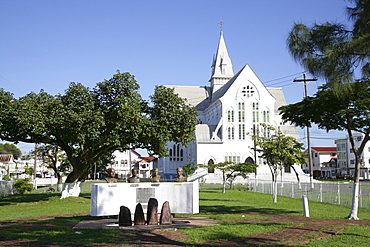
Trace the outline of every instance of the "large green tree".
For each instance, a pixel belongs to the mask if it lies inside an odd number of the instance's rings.
[[[184,145],[193,138],[196,122],[196,110],[190,106],[171,89],[163,86],[157,86],[154,93],[150,98],[150,102],[143,100],[138,92],[139,86],[134,77],[128,72],[122,73],[118,71],[112,78],[98,83],[94,88],[88,88],[79,83],[71,83],[65,93],[53,96],[43,91],[39,93],[30,93],[18,99],[14,98],[11,93],[0,90],[0,138],[9,141],[21,141],[31,143],[44,143],[60,147],[65,153],[74,170],[66,178],[66,185],[79,181],[84,182],[94,163],[98,161],[106,154],[118,148],[145,148],[152,154],[162,156],[167,155],[165,145],[167,141],[174,141]]]
[[[344,99],[347,104],[354,100],[348,97],[361,92],[356,89],[360,86],[353,83],[357,81],[366,84],[370,77],[370,1],[366,0],[353,0],[349,2],[353,5],[347,8],[347,12],[350,22],[349,27],[338,23],[332,23],[316,24],[310,27],[300,23],[295,24],[287,39],[289,50],[293,57],[306,69],[315,76],[326,79],[325,92],[330,91],[333,102],[340,102]],[[307,122],[301,126],[310,126],[309,120],[318,124],[320,128],[329,129],[343,129],[348,133],[359,128],[365,128],[368,126],[339,125],[337,120],[338,116],[334,115],[338,110],[327,111],[334,120],[332,124],[328,123],[324,117],[320,120],[322,112],[321,106],[316,108],[317,112],[311,115],[314,118],[308,118],[301,120]],[[353,195],[351,212],[349,216],[350,219],[357,219],[360,167],[360,163],[356,163],[354,181]],[[356,102],[353,111],[359,110],[365,103]],[[287,113],[288,108],[285,108],[285,120],[293,119],[292,115]],[[312,110],[312,106],[305,107],[303,105],[295,105],[302,110]],[[358,114],[366,118],[361,112],[369,110],[370,108],[362,109]],[[342,110],[348,112],[353,106],[348,104],[348,109],[344,108]],[[351,140],[352,150],[357,149]],[[368,141],[365,130],[365,137],[363,141]],[[301,112],[294,111],[300,116]],[[357,124],[362,124],[366,122],[357,122]],[[309,104],[308,100],[303,102]]]
[[[15,159],[17,159],[21,157],[22,153],[20,149],[13,144],[5,143],[0,143],[0,154],[12,154]]]
[[[264,159],[270,170],[272,177],[272,188],[273,202],[276,203],[277,201],[277,183],[279,172],[286,167],[292,168],[297,176],[298,183],[300,182],[298,174],[293,165],[300,165],[305,163],[305,156],[302,151],[303,151],[303,144],[299,142],[294,138],[289,136],[285,136],[280,130],[277,130],[271,126],[263,125],[261,126],[268,129],[263,133],[269,133],[264,136],[253,135],[253,139],[255,140],[256,146],[255,150],[260,154],[260,157]]]

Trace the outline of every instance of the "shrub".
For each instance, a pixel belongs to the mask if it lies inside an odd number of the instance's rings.
[[[34,186],[30,183],[30,179],[28,178],[24,178],[26,179],[19,179],[15,182],[14,186],[19,194],[23,194],[27,191],[32,191],[33,187]]]

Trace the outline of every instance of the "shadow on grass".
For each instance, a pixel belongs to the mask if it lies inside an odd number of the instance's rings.
[[[268,214],[299,214],[300,212],[301,211],[296,211],[283,209],[269,208],[259,208],[247,206],[224,206],[216,205],[214,206],[200,206],[200,212],[212,212],[217,213],[215,212],[222,213],[243,213],[252,212]]]
[[[21,195],[22,194],[11,195],[1,198],[0,205],[1,206],[10,205],[20,203],[32,203],[42,201],[47,201],[52,197],[60,197],[60,193],[54,192],[56,193],[28,193]],[[89,193],[80,193],[80,197],[86,198],[87,199],[91,199],[91,194]]]
[[[102,217],[80,216],[76,216],[72,217],[57,217],[52,219],[35,221],[30,221],[22,223],[10,224],[2,227],[0,233],[0,246],[5,246],[7,241],[18,240],[26,241],[24,246],[52,246],[56,244],[62,244],[66,246],[72,245],[77,243],[81,246],[101,243],[122,245],[131,244],[149,244],[158,246],[163,244],[167,244],[177,246],[183,246],[186,241],[187,240],[182,238],[181,233],[174,232],[173,234],[179,234],[179,237],[174,240],[159,232],[137,231],[126,231],[111,229],[112,230],[92,229],[72,229],[72,227],[82,220],[88,220],[99,219]],[[20,247],[24,245],[16,245]]]

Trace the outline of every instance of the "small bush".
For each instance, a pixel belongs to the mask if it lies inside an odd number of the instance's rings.
[[[26,179],[19,179],[15,182],[14,186],[19,194],[23,194],[27,191],[32,191],[33,187],[34,186],[30,183],[30,179],[28,178],[24,178]]]

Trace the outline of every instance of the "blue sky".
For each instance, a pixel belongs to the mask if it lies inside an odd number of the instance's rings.
[[[63,93],[72,81],[92,87],[98,82],[111,77],[116,70],[127,71],[134,75],[141,87],[140,92],[146,100],[156,85],[208,85],[211,70],[210,66],[217,47],[220,30],[219,20],[224,21],[223,28],[225,40],[235,73],[248,63],[266,86],[283,88],[288,103],[295,103],[304,97],[303,83],[293,83],[293,78],[302,78],[303,69],[289,55],[286,45],[286,38],[294,23],[299,22],[309,25],[328,21],[346,23],[345,8],[350,2],[342,0],[209,0],[167,1],[83,0],[0,0],[0,87],[13,93],[17,97],[22,96],[32,91],[37,93],[42,89],[51,94]],[[312,129],[312,146],[334,146],[333,139],[344,138],[344,133],[327,133]],[[309,84],[309,94],[313,94],[324,81],[320,80]],[[25,144],[17,145],[24,152],[33,147]],[[301,141],[305,141],[303,133]]]

